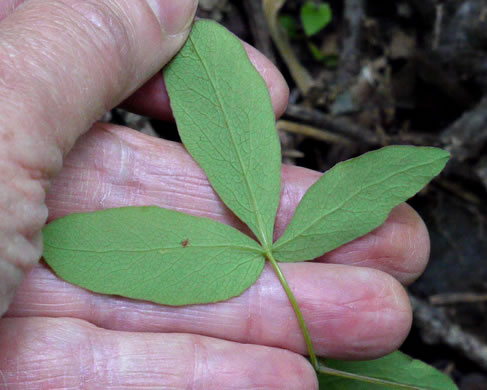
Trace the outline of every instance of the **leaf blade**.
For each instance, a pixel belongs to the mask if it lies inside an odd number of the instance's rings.
[[[414,359],[398,351],[376,360],[364,361],[342,361],[330,359],[325,359],[321,360],[325,365],[330,368],[384,381],[396,384],[392,385],[367,383],[359,379],[355,380],[328,375],[318,374],[320,389],[333,390],[345,390],[349,389],[372,390],[378,390],[382,389],[387,390],[394,389],[403,390],[407,389],[414,390],[459,390],[454,383],[449,377],[432,367],[423,362]]]
[[[153,206],[102,210],[92,213],[74,214],[55,221],[44,228],[44,258],[57,275],[71,283],[98,293],[124,296],[133,299],[140,299],[173,306],[221,301],[239,295],[256,281],[263,269],[265,260],[257,243],[235,229],[215,221]]]
[[[310,37],[316,34],[322,30],[331,22],[332,18],[332,9],[328,3],[323,3],[317,4],[312,1],[310,1],[302,5],[301,9],[300,14],[302,25],[306,35]]]
[[[187,149],[205,172],[211,184],[225,204],[244,222],[248,225],[264,246],[271,245],[280,192],[280,146],[275,126],[275,117],[266,84],[251,63],[240,41],[225,29],[214,22],[200,20],[195,25],[185,46],[165,70],[165,80],[180,135]]]
[[[405,201],[420,190],[443,169],[449,157],[448,153],[440,149],[427,147],[399,146],[391,146],[367,153],[361,156],[338,164],[323,175],[305,194],[285,232],[273,247],[274,256],[280,261],[287,262],[311,260],[371,231],[384,222],[392,208]]]

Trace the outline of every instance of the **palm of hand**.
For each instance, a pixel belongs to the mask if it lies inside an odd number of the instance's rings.
[[[17,378],[3,378],[9,383],[46,383],[50,388],[95,383],[101,388],[112,386],[147,386],[177,388],[277,387],[282,388],[314,388],[315,375],[309,363],[299,354],[306,351],[298,325],[286,296],[271,270],[266,270],[258,282],[241,296],[223,303],[175,308],[93,294],[59,280],[42,264],[27,276],[6,318],[0,321],[0,346],[5,373],[17,372]],[[428,236],[420,219],[408,206],[402,205],[394,210],[385,224],[370,234],[338,249],[312,263],[284,264],[283,268],[302,308],[318,353],[329,357],[366,359],[388,353],[399,345],[409,330],[411,317],[407,296],[398,282],[389,273],[405,284],[416,278],[425,266],[428,253]],[[113,125],[101,124],[81,140],[66,162],[64,170],[53,183],[48,202],[51,219],[68,213],[131,205],[154,204],[216,219],[244,229],[219,201],[207,182],[204,174],[179,145],[145,136]],[[276,226],[277,234],[281,234],[301,196],[318,177],[316,172],[294,167],[284,167],[281,203]]]

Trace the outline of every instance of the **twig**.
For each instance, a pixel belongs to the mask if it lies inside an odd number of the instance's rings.
[[[349,139],[333,133],[315,127],[294,122],[285,120],[279,120],[276,125],[278,130],[285,131],[290,133],[302,135],[309,138],[313,138],[320,141],[336,144],[348,145],[352,143]]]
[[[407,144],[433,146],[431,145],[444,146],[438,143],[436,136],[417,132],[412,132],[402,133],[395,135],[379,135],[372,131],[357,124],[344,116],[335,116],[323,113],[322,111],[305,107],[297,104],[289,104],[285,114],[287,118],[310,124],[314,127],[321,129],[326,128],[327,133],[337,135],[348,139],[353,142],[359,142],[364,145],[371,146],[383,146],[393,144]]]
[[[305,156],[306,155],[302,152],[297,150],[282,150],[282,157],[285,158],[291,159],[304,158]],[[295,165],[297,164],[292,164]]]
[[[292,104],[287,107],[286,116],[293,119],[308,123],[320,128],[325,128],[330,132],[343,136],[355,141],[359,141],[367,145],[375,145],[380,144],[378,136],[373,132],[354,123],[347,118],[343,117],[335,117],[314,109],[309,109],[299,105]]]
[[[400,133],[396,135],[390,135],[386,134],[385,137],[387,144],[411,144],[419,146],[423,145],[424,146],[442,146],[438,142],[436,135],[431,134],[416,132],[403,132],[405,133]]]
[[[413,296],[410,296],[414,314],[414,323],[419,329],[423,341],[428,344],[433,344],[442,343],[462,353],[465,357],[481,366],[482,368],[487,369],[487,346],[479,339],[475,336],[465,331],[448,319],[442,309],[433,306]]]
[[[337,77],[337,83],[342,86],[345,86],[351,78],[357,76],[360,71],[360,46],[362,34],[362,27],[365,16],[365,10],[366,0],[345,0],[344,18],[346,25],[346,36],[344,40],[340,56]]]
[[[433,305],[446,305],[453,304],[474,303],[478,303],[487,302],[487,294],[463,293],[446,293],[444,294],[439,294],[433,295],[428,298],[429,303]]]
[[[443,4],[439,4],[437,5],[436,6],[436,15],[434,27],[433,38],[433,42],[432,44],[433,50],[437,50],[439,46],[440,39],[443,20],[444,10],[444,6]]]
[[[487,141],[487,97],[484,97],[472,110],[465,113],[456,121],[441,133],[441,140],[447,145],[447,149],[458,159],[462,161],[472,157],[477,156],[483,146]]]
[[[486,190],[487,188],[487,156],[485,156],[479,161],[475,168],[475,172],[478,177],[481,181],[485,188]]]
[[[458,184],[458,183],[443,179],[439,178],[435,180],[437,185],[453,194],[457,197],[468,203],[473,204],[477,206],[482,206],[485,202],[474,193],[466,190],[465,190],[464,186]]]
[[[259,50],[270,60],[275,64],[276,61],[272,47],[271,37],[268,28],[263,8],[262,0],[247,0],[243,2],[248,18],[251,31],[255,41],[255,47]]]
[[[293,79],[303,95],[306,96],[313,84],[313,79],[306,69],[300,64],[289,42],[287,35],[280,25],[278,19],[278,13],[286,0],[262,0],[264,12],[272,38],[282,57],[288,67]]]

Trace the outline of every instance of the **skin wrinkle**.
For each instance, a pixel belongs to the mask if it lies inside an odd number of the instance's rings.
[[[3,0],[1,4],[0,5],[0,21],[7,17],[10,14],[25,0]]]
[[[4,388],[8,389],[7,379],[6,378],[3,372],[4,371],[0,369],[0,378],[2,383],[1,383]]]
[[[11,71],[15,76],[14,80],[15,86],[14,90],[17,97],[16,99],[10,98],[9,101],[21,101],[26,107],[17,112],[32,112],[37,119],[34,126],[26,127],[32,135],[34,128],[38,134],[39,123],[43,124],[43,139],[48,139],[49,143],[60,145],[63,149],[67,149],[73,143],[74,139],[63,133],[61,129],[61,125],[54,120],[55,116],[51,115],[47,116],[44,112],[50,112],[44,107],[58,107],[58,110],[66,105],[58,104],[65,101],[67,97],[56,96],[53,87],[55,81],[51,75],[46,73],[46,62],[52,64],[52,69],[59,70],[55,74],[62,71],[51,57],[51,50],[47,50],[46,46],[48,42],[52,44],[51,39],[46,37],[45,39],[46,43],[36,51],[36,56],[43,55],[36,59],[24,58],[23,63],[20,55],[13,57],[18,59],[15,68]],[[46,33],[35,33],[36,40],[32,40],[31,36],[27,39],[28,46],[38,46],[41,39]],[[24,33],[33,35],[32,28],[38,24],[34,18],[32,27]],[[25,52],[24,47],[15,47],[18,52]],[[21,69],[30,74],[25,75],[21,74]],[[71,83],[69,79],[63,81],[68,85]],[[32,74],[36,74],[36,79],[32,81]],[[65,112],[65,114],[72,117],[70,112]],[[57,31],[51,35],[59,35]],[[55,15],[53,15],[53,20],[55,23]],[[41,101],[45,106],[39,105]],[[19,93],[23,98],[18,98]],[[41,66],[39,61],[43,62]],[[61,140],[69,141],[67,143]],[[21,123],[26,121],[18,121]]]
[[[73,63],[78,56],[85,58],[83,54],[83,36],[79,33],[78,45],[67,48],[62,39],[66,39],[64,29],[64,15],[57,19],[54,12],[49,27],[36,20],[32,20],[32,27],[26,32],[30,35],[27,39],[28,45],[21,50],[28,53],[27,47],[36,49],[35,57],[25,59],[30,62],[35,74],[42,74],[37,80],[30,80],[38,89],[36,99],[42,102],[36,114],[42,117],[44,129],[43,136],[50,138],[48,143],[57,145],[65,154],[72,146],[75,140],[73,136],[63,135],[63,125],[56,115],[49,115],[52,110],[47,110],[48,107],[55,107],[67,117],[73,117],[75,113],[76,99],[80,97],[73,94],[64,95],[51,86],[56,85],[57,74],[67,74],[63,81],[66,87],[72,90],[78,89],[76,79],[78,71],[70,72],[70,69],[57,61],[57,53],[61,53],[65,58],[70,58]],[[33,96],[33,91],[31,86],[27,85],[23,95]],[[78,26],[73,23],[73,31],[79,31]],[[68,33],[70,39],[74,39],[75,35]],[[51,64],[55,64],[56,68],[51,68]],[[60,6],[57,11],[62,11]],[[37,131],[32,135],[38,135]],[[80,92],[85,90],[79,88]],[[26,65],[26,70],[30,69]]]
[[[116,2],[110,5],[117,8],[115,12],[107,6],[99,2],[94,3],[91,1],[84,0],[80,1],[70,1],[68,5],[82,18],[76,18],[81,29],[87,25],[92,27],[92,29],[86,29],[90,39],[90,46],[95,47],[99,55],[104,54],[108,51],[116,56],[116,63],[121,65],[128,77],[135,77],[135,65],[132,59],[126,57],[131,53],[136,52],[134,39],[135,33],[127,28],[129,26],[122,20],[130,20],[131,18],[123,12],[123,7],[118,6]],[[113,69],[109,67],[104,67],[104,69],[110,69],[114,75],[123,73],[118,69]],[[117,16],[124,13],[123,17]],[[135,28],[130,25],[130,29]]]
[[[22,279],[22,273],[20,269],[9,263],[0,259],[0,273],[4,279],[4,282],[0,286],[0,297],[5,297],[5,300],[0,298],[0,313],[5,313],[8,307],[8,304],[12,299],[17,287],[20,283]]]
[[[189,377],[191,378],[190,383],[191,386],[188,388],[197,388],[198,383],[198,379],[202,372],[209,372],[208,367],[208,361],[202,362],[199,361],[201,357],[199,353],[200,349],[201,349],[196,338],[193,338],[194,341],[191,343],[193,359],[192,362],[192,369],[190,370],[191,374]],[[206,366],[204,368],[201,366]]]
[[[7,198],[5,203],[2,208],[4,216],[2,220],[8,221],[12,215],[19,215],[23,217],[13,219],[14,223],[2,228],[3,235],[0,241],[0,261],[5,268],[10,264],[21,269],[29,268],[33,262],[39,258],[42,250],[42,244],[39,234],[34,233],[44,224],[47,217],[47,208],[42,207],[44,198],[43,191],[38,182],[28,179],[27,186],[34,186],[32,191],[25,191],[24,184],[19,192],[19,186],[13,186],[13,193],[7,194]],[[2,300],[4,295],[10,298],[14,290],[14,285],[12,281],[18,282],[18,277],[8,277],[9,274],[14,276],[15,271],[11,270],[8,274],[5,270],[3,274],[5,281],[1,293]],[[24,180],[25,171],[19,170],[20,174],[17,180]],[[5,308],[4,303],[2,302],[1,313],[3,313]],[[39,196],[34,194],[41,194],[38,200]]]
[[[141,177],[139,181],[135,179],[136,172],[143,171],[154,157],[148,153],[139,153],[128,143],[118,138],[117,142],[109,144],[104,142],[92,146],[101,150],[101,158],[89,159],[94,162],[96,171],[90,171],[81,167],[85,172],[89,172],[96,177],[92,180],[88,176],[81,178],[74,174],[67,175],[65,184],[63,174],[57,179],[63,181],[58,185],[56,180],[53,185],[53,192],[58,188],[65,188],[70,177],[75,177],[80,181],[90,181],[94,183],[104,183],[101,188],[99,184],[95,191],[87,184],[79,191],[72,191],[77,195],[86,193],[98,203],[102,203],[98,197],[107,192],[113,192],[114,194],[124,194],[123,198],[119,195],[120,201],[117,205],[130,204],[143,204],[146,190],[144,183],[145,177]],[[149,200],[155,197],[167,200],[160,205],[185,211],[184,207],[175,207],[181,203],[181,198],[187,197],[187,200],[183,200],[182,204],[205,204],[194,200],[201,199],[211,203],[203,208],[195,207],[191,213],[197,215],[213,216],[230,215],[228,209],[219,203],[214,192],[207,182],[202,188],[195,185],[194,190],[188,193],[186,182],[165,182],[166,174],[170,175],[171,179],[179,176],[182,180],[182,175],[175,176],[171,171],[165,172],[158,170],[159,176],[156,180],[163,184],[150,190],[154,195],[148,196]],[[114,164],[104,163],[112,160],[119,161],[118,168],[114,168]],[[65,172],[74,164],[68,159],[65,168]],[[156,182],[151,174],[147,179],[150,184]],[[114,152],[114,148],[124,150],[126,152]],[[125,168],[131,166],[135,168],[129,170]],[[115,190],[114,185],[120,187]],[[77,161],[76,156],[72,157]],[[152,204],[151,201],[145,204]],[[119,147],[114,145],[124,145]],[[201,193],[206,194],[201,197]],[[175,194],[180,196],[175,198]],[[114,195],[112,198],[112,208]],[[84,194],[79,196],[83,198]],[[235,220],[232,214],[231,218]]]
[[[381,263],[385,271],[387,268],[387,272],[394,274],[394,277],[398,277],[405,284],[411,284],[414,280],[411,276],[411,272],[402,270],[401,265],[396,263],[396,258],[389,256],[381,256],[379,257],[366,257],[362,260],[352,261],[346,264],[355,266],[366,267],[370,267],[374,265],[374,263],[380,262]]]
[[[3,215],[0,225],[4,232],[10,232],[14,234],[20,234],[29,237],[36,233],[40,227],[39,225],[33,226],[29,225],[31,221],[43,224],[47,218],[47,209],[44,205],[44,192],[37,182],[26,178],[17,177],[11,180],[18,182],[12,186],[13,191],[7,191],[3,195],[2,204],[0,207],[0,211]]]
[[[98,326],[116,330],[151,332],[179,332],[198,333],[213,337],[222,337],[245,343],[258,343],[305,352],[302,337],[286,297],[273,273],[266,270],[256,285],[239,297],[223,303],[179,308],[169,307],[117,297],[98,295],[68,284],[56,278],[45,268],[37,267],[27,277],[7,316],[21,317],[28,316],[75,317],[89,321]],[[386,353],[394,343],[401,343],[410,320],[406,293],[399,293],[398,283],[378,271],[372,271],[377,277],[362,282],[353,276],[358,270],[351,272],[347,269],[350,278],[342,280],[339,276],[348,267],[334,264],[330,270],[322,270],[318,264],[307,264],[315,271],[303,269],[300,264],[284,264],[283,268],[290,281],[302,287],[296,293],[318,351],[324,351],[330,356],[351,356],[358,338],[353,336],[364,327],[382,335],[377,341],[373,351],[367,351],[362,353]],[[387,324],[378,317],[372,324],[370,317],[377,312],[392,319],[393,323]],[[248,304],[257,288],[261,297],[259,306]],[[245,318],[249,316],[249,309],[253,324],[249,333]],[[350,283],[357,286],[351,295]],[[70,303],[60,308],[59,302]],[[307,280],[310,273],[316,276]],[[306,279],[308,287],[303,284]],[[335,350],[333,344],[339,345]]]
[[[258,283],[255,283],[255,288],[249,290],[248,294],[248,298],[246,302],[246,314],[243,329],[243,339],[245,343],[250,343],[254,339],[256,335],[260,334],[262,330],[256,326],[260,323],[254,318],[254,313],[257,313],[257,318],[259,318],[259,314],[262,314],[261,307],[261,288],[262,284]]]
[[[89,55],[80,55],[85,47],[96,52],[100,42],[104,42],[103,53],[113,52],[114,56],[96,56],[100,59],[106,58],[114,65],[121,63],[126,72],[114,72],[116,67],[102,63],[98,69],[105,69],[104,82],[108,89],[99,88],[100,97],[107,91],[115,91],[122,80],[127,87],[136,77],[126,77],[129,67],[126,58],[133,59],[116,43],[130,42],[129,36],[123,33],[124,23],[116,19],[115,14],[110,15],[111,9],[101,10],[102,4],[86,10],[88,3],[84,2],[82,6],[91,16],[95,16],[99,26],[108,28],[97,29],[96,38],[89,41],[93,26],[68,22],[72,29],[65,30],[66,21],[77,20],[67,2],[53,1],[43,5],[44,11],[47,6],[51,12],[49,19],[33,17],[36,1],[31,1],[31,6],[3,21],[0,42],[5,50],[1,50],[0,67],[2,83],[8,87],[2,90],[1,100],[5,100],[4,114],[9,112],[10,102],[22,102],[22,111],[33,114],[16,122],[17,114],[6,117],[28,131],[18,132],[24,137],[16,137],[14,146],[7,149],[7,159],[17,165],[20,173],[27,172],[34,186],[40,186],[40,199],[32,201],[29,197],[38,192],[33,187],[16,202],[14,213],[24,217],[20,219],[9,217],[18,223],[11,243],[2,253],[0,261],[7,261],[25,269],[40,257],[42,249],[38,234],[29,242],[30,235],[40,230],[47,217],[47,210],[44,205],[44,192],[48,177],[61,168],[62,153],[71,147],[77,135],[73,128],[86,128],[86,119],[91,115],[71,115],[83,101],[89,98],[82,93],[90,92],[90,105],[93,115],[97,116],[106,109],[114,97],[106,94],[102,105],[91,90],[71,88],[79,93],[72,101],[51,86],[56,85],[60,74],[68,76],[62,80],[65,87],[74,86],[77,76],[90,81],[96,77],[85,78],[78,70],[86,69],[91,76],[95,74],[92,62]],[[79,65],[80,59],[84,59],[84,66],[76,66],[77,72],[66,72],[71,62]],[[65,132],[61,118],[71,118],[71,131]],[[56,107],[58,116],[48,115],[46,107]],[[17,180],[9,188],[14,188],[21,183]],[[16,23],[16,18],[25,18],[23,23]],[[24,258],[19,258],[15,253],[22,253]],[[74,42],[72,46],[66,45],[66,41]],[[29,121],[36,122],[35,126],[28,125]],[[124,88],[119,88],[119,93],[124,94]],[[66,61],[57,61],[60,55]],[[12,292],[3,292],[10,297]],[[20,103],[13,103],[17,109]],[[29,19],[32,23],[24,23]],[[82,121],[77,123],[76,118]]]
[[[53,10],[55,10],[56,11],[52,13],[52,17],[50,23],[54,23],[55,25],[56,20],[56,16],[63,12],[59,12],[61,8],[64,11],[69,9],[69,7],[63,6],[64,2],[56,2],[57,6],[58,7],[53,7],[51,6]],[[88,106],[92,107],[96,106],[98,110],[94,113],[97,114],[102,111],[108,105],[106,104],[94,104],[97,100],[92,96],[90,96],[90,105]],[[80,34],[76,34],[76,37],[78,37],[77,41],[81,40],[88,35],[89,35],[89,32],[85,31],[76,31]],[[110,75],[115,74],[118,72],[113,72],[114,67],[112,63],[111,66],[102,65],[104,66],[100,67],[104,69],[109,69],[110,74],[104,75],[107,76],[112,76]],[[36,19],[34,19],[34,24],[29,28],[37,27],[41,28],[42,31],[47,30],[49,30],[42,25],[38,27],[39,22],[36,22]],[[65,12],[69,16],[64,16],[63,23],[59,23],[64,26],[67,19],[69,21],[72,13],[72,9],[70,15],[69,12]],[[43,90],[52,91],[53,89],[54,88],[40,88],[32,89],[34,88],[29,88],[29,92],[31,90],[36,90],[34,91],[40,90],[45,91]],[[52,69],[56,69],[56,66],[48,67],[44,66],[46,65],[44,62],[42,67],[38,67],[39,71],[47,68]],[[79,63],[79,58],[80,60],[79,54],[80,50],[77,50],[76,53],[77,54],[76,59],[73,59],[72,62]],[[159,29],[154,26],[153,27],[152,29],[153,33],[157,32],[157,34],[161,34],[160,33]],[[100,38],[100,35],[98,34],[94,34],[96,38],[96,39],[93,40],[99,42]],[[133,56],[127,55],[128,56],[123,56],[125,62],[126,60],[127,62],[127,58],[132,58],[137,56]],[[90,80],[93,79],[95,83],[97,79],[96,77],[91,77],[86,80]],[[40,101],[44,102],[46,100],[44,95],[44,99],[35,99],[36,101]],[[67,138],[65,132],[64,132],[62,136],[62,140]],[[94,48],[88,43],[83,45],[86,47],[90,47]],[[115,58],[117,57],[116,56],[107,56],[109,57],[112,62],[114,57]],[[84,100],[79,98],[77,95],[77,103],[80,103],[79,99],[80,101]],[[107,88],[103,90],[113,90],[116,88],[110,87],[112,88]],[[61,103],[60,107],[69,106],[71,105],[67,104],[62,105]],[[89,58],[92,56],[83,56],[80,58]],[[125,64],[122,68],[127,68],[129,64]],[[83,118],[90,117],[90,115],[83,115]],[[63,30],[64,34],[68,34],[71,32],[64,31]],[[59,34],[55,34],[57,40],[59,40],[59,36],[58,38],[57,35],[61,35]],[[72,142],[68,142],[68,147],[71,146]],[[91,68],[92,71],[93,70],[93,66],[91,66],[92,64],[87,68]],[[115,50],[115,54],[119,52],[121,50]],[[50,81],[49,83],[48,83],[50,87],[53,85]],[[52,130],[52,128],[56,128],[56,126],[49,126]],[[126,84],[126,80],[125,76],[123,80]],[[77,106],[79,105],[75,104],[71,106],[78,107]],[[66,115],[68,116],[62,116],[65,117],[71,117],[71,115]],[[121,84],[118,82],[114,83],[111,84]],[[150,28],[145,28],[145,30],[150,30]],[[63,101],[67,98],[63,97],[62,99]],[[62,149],[67,150],[67,146]],[[82,68],[84,67],[79,67],[79,66],[75,69]],[[38,81],[36,78],[36,83],[38,84],[39,79]],[[23,12],[28,15],[29,15],[28,12]],[[133,78],[127,78],[132,81]],[[75,115],[74,118],[79,116],[80,115]],[[93,72],[91,72],[91,76],[93,76]],[[46,110],[39,110],[42,111],[48,111]],[[34,8],[35,7],[31,7],[30,9]],[[110,84],[108,81],[107,79],[107,83]],[[56,105],[50,105],[53,106],[58,106]],[[126,73],[122,72],[120,72],[124,74]],[[97,115],[92,115],[95,116],[99,116]],[[36,17],[37,19],[37,15],[36,13]],[[23,15],[24,17],[27,15]],[[108,30],[110,29],[106,29],[104,30]],[[64,62],[68,62],[70,61],[66,61]],[[83,75],[79,75],[80,77]],[[89,90],[91,91],[91,87]],[[13,99],[11,100],[15,100],[17,99]],[[70,114],[68,113],[66,112],[66,114]],[[79,127],[83,127],[85,126],[81,126]],[[151,34],[147,35],[150,36]],[[18,99],[21,100],[22,102],[22,99]],[[21,80],[21,78],[18,79]],[[35,2],[30,2],[33,3]],[[72,32],[75,33],[77,32]],[[49,53],[51,52],[50,50]],[[99,57],[102,58],[104,57]],[[75,83],[78,84],[80,83]]]
[[[119,96],[105,96],[98,105],[100,112],[92,117],[99,117],[113,106],[113,99],[120,100],[123,96],[127,96],[133,88],[126,80],[137,80],[139,76],[133,59],[137,58],[138,46],[135,40],[136,35],[134,25],[126,23],[137,16],[128,17],[124,10],[127,5],[123,7],[114,2],[109,7],[100,2],[71,0],[64,0],[59,2],[68,7],[80,17],[69,17],[73,20],[76,20],[79,27],[85,34],[78,34],[87,40],[83,46],[88,47],[90,51],[94,49],[98,51],[98,55],[89,54],[92,62],[94,57],[99,61],[107,60],[106,64],[102,63],[90,67],[103,71],[97,76],[109,85],[109,90],[119,90]],[[158,28],[154,26],[153,30],[157,32]]]

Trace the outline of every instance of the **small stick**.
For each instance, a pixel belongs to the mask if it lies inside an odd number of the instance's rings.
[[[471,303],[478,303],[487,302],[487,294],[463,293],[445,293],[443,294],[439,294],[433,295],[428,298],[429,302],[434,305],[446,305],[450,304]]]
[[[441,29],[443,20],[444,10],[444,5],[439,3],[436,7],[436,18],[434,27],[434,31],[433,44],[432,43],[433,50],[437,50],[438,49],[441,35]]]
[[[414,314],[414,323],[418,328],[424,342],[428,344],[433,344],[442,343],[459,352],[471,361],[476,363],[481,367],[487,369],[487,345],[476,336],[464,330],[458,325],[451,321],[445,314],[441,308],[432,305],[416,297],[410,295],[411,302]]]
[[[349,145],[353,143],[348,139],[339,135],[312,126],[285,120],[279,120],[276,125],[279,130],[301,135],[309,138],[313,138],[317,140],[335,144]]]

